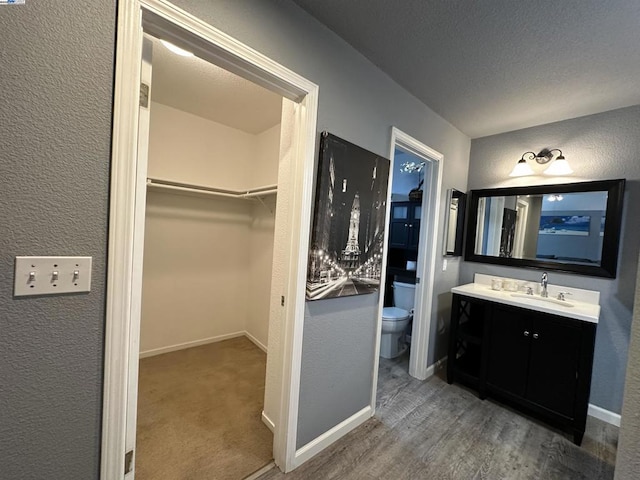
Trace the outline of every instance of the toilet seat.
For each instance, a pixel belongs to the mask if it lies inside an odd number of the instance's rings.
[[[383,321],[394,322],[407,320],[410,316],[410,312],[404,309],[396,307],[383,307],[382,317]]]

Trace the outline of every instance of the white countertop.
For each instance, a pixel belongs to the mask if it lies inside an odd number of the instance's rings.
[[[567,300],[567,304],[573,306],[565,306],[543,300],[536,294],[525,298],[513,296],[515,292],[500,290],[493,290],[490,285],[483,283],[471,283],[461,286],[455,287],[450,290],[454,293],[513,306],[532,310],[566,317],[598,324],[600,309],[600,305],[572,299]],[[517,294],[522,295],[522,291]]]

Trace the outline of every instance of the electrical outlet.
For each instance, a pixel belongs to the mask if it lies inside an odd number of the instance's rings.
[[[448,260],[446,259],[447,258],[443,259],[442,267],[442,271],[446,271],[447,269],[448,264]]]
[[[86,292],[90,292],[91,280],[92,257],[71,257],[57,256],[41,257],[17,256],[15,263],[15,273],[14,296],[47,295]]]

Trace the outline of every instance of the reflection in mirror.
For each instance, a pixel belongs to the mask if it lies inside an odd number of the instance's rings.
[[[502,196],[496,197],[484,197],[479,200],[475,249],[475,254],[522,259],[542,259],[555,262],[566,262],[599,266],[601,261],[607,199],[607,191],[559,194]]]
[[[596,276],[615,277],[617,264],[624,180],[611,180],[568,184],[479,190],[471,191],[466,260],[514,266],[527,266],[566,271]]]
[[[466,194],[455,189],[449,189],[448,196],[446,219],[445,238],[444,245],[445,247],[444,256],[462,256],[463,240],[464,220],[466,200]]]

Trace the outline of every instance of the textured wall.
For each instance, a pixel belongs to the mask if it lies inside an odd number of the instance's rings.
[[[327,130],[347,140],[385,157],[389,155],[390,129],[392,124],[445,155],[442,200],[446,199],[446,188],[455,187],[465,191],[470,140],[404,90],[338,37],[290,2],[255,0],[232,2],[197,0],[175,0],[175,4],[318,84],[320,88],[319,101],[318,131]],[[355,299],[316,302],[308,306],[305,321],[299,419],[299,446],[323,433],[370,403],[371,395],[377,296],[371,295]],[[450,261],[448,272],[437,273],[432,325],[434,332],[430,357],[432,363],[436,350],[439,358],[446,349],[443,336],[445,320],[449,319],[450,301],[444,293],[457,283],[459,261]],[[436,233],[438,251],[442,251],[444,204],[439,213],[440,229]],[[441,270],[440,259],[436,269]]]
[[[148,191],[145,230],[141,324],[140,329],[140,353],[146,355],[164,353],[166,348],[178,348],[179,345],[243,332],[246,328],[250,299],[247,288],[251,274],[250,250],[251,240],[252,208],[248,201],[214,196],[189,196],[168,191]]]
[[[80,9],[74,1],[30,1],[21,6],[0,6],[0,126],[0,359],[0,477],[24,480],[50,478],[89,479],[98,477],[100,448],[108,196],[115,19],[115,2],[88,2]],[[89,255],[93,257],[92,290],[90,294],[13,299],[13,267],[15,255]]]
[[[635,301],[627,367],[622,416],[616,460],[615,480],[633,480],[637,478],[640,470],[640,455],[638,455],[638,446],[640,442],[640,267],[636,278]]]
[[[623,389],[638,260],[640,228],[634,208],[640,204],[640,106],[636,106],[478,139],[472,141],[469,176],[469,189],[514,186],[537,183],[554,183],[554,177],[527,177],[514,179],[507,176],[524,151],[532,150],[537,151],[545,147],[561,149],[575,172],[570,178],[562,180],[571,182],[622,178],[627,179],[624,203],[622,234],[619,250],[618,275],[616,279],[609,279],[551,272],[549,276],[550,283],[601,291],[601,314],[597,332],[590,403],[617,413],[621,410]],[[464,261],[461,270],[460,283],[472,282],[474,272],[536,280],[540,278],[540,270],[508,268]]]

